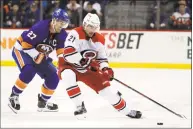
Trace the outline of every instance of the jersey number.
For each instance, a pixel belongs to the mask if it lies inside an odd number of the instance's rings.
[[[27,35],[32,41],[35,37],[36,38],[37,35],[32,32],[34,31],[30,31]]]
[[[74,36],[70,35],[70,38],[67,40],[70,41],[74,42],[75,38]]]

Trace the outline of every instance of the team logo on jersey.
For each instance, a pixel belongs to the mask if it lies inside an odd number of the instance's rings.
[[[91,50],[85,50],[81,52],[81,54],[83,58],[96,59],[98,54],[97,51]]]
[[[36,50],[43,53],[48,54],[50,54],[53,50],[53,49],[50,45],[44,44],[39,44],[36,46]]]

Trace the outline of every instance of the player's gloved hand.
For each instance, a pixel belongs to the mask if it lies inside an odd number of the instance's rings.
[[[110,81],[112,81],[114,76],[114,72],[113,72],[112,68],[110,68],[106,67],[102,69],[104,78],[105,78]]]
[[[63,67],[62,67],[65,63],[64,58],[63,57],[59,57],[58,60],[58,65],[57,63],[58,67],[58,76],[61,81],[62,79],[61,74],[63,70]]]
[[[33,59],[36,64],[40,64],[44,58],[45,56],[45,54],[44,53],[40,53],[35,57],[33,58],[35,59]]]
[[[95,71],[95,72],[99,70],[100,65],[99,65],[98,61],[97,61],[93,59],[94,60],[91,60],[89,67],[89,68],[91,71]]]
[[[96,60],[87,58],[82,58],[80,61],[81,66],[85,67],[83,68],[88,68],[92,71],[97,71],[99,68],[99,64]]]
[[[88,67],[91,61],[89,58],[82,58],[80,61],[80,65],[85,68]]]

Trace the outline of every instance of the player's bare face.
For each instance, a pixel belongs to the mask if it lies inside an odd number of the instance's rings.
[[[64,27],[67,23],[66,22],[61,20],[57,20],[55,24],[55,27],[56,33],[59,33]]]
[[[92,37],[97,30],[98,28],[94,26],[90,25],[86,25],[88,26],[85,26],[85,30],[88,36],[91,37]]]

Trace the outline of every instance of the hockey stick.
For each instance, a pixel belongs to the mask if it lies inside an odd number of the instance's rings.
[[[181,118],[187,118],[183,115],[181,115],[164,106],[156,101],[145,95],[138,91],[126,84],[119,80],[115,78],[112,79],[118,82],[124,86],[136,92],[146,98],[160,106],[164,108],[170,112]]]

